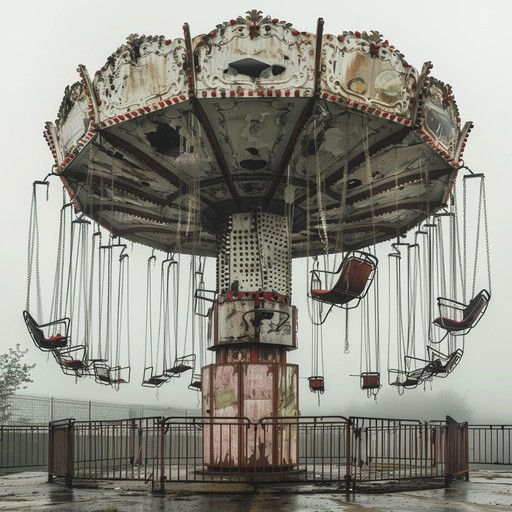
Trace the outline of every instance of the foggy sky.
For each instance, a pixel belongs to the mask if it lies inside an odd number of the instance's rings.
[[[511,372],[512,338],[505,320],[510,316],[512,272],[509,262],[510,200],[512,173],[508,168],[511,160],[509,87],[512,82],[508,38],[512,4],[507,0],[472,1],[468,0],[419,2],[339,1],[311,2],[306,10],[295,3],[198,2],[192,4],[153,0],[141,3],[130,0],[76,2],[31,0],[12,4],[9,15],[2,16],[3,48],[1,150],[4,195],[0,206],[3,238],[1,260],[3,352],[17,343],[30,350],[25,361],[37,364],[27,393],[122,402],[143,402],[189,408],[199,407],[199,394],[186,389],[185,381],[165,385],[158,391],[141,387],[143,338],[132,336],[132,383],[118,391],[97,385],[90,379],[79,380],[64,376],[56,364],[33,346],[21,317],[25,305],[27,241],[32,182],[49,174],[54,159],[42,135],[45,121],[55,121],[65,87],[78,80],[77,64],[85,64],[91,77],[131,33],[182,37],[181,24],[188,22],[193,36],[211,31],[216,24],[244,14],[254,7],[273,17],[289,21],[301,31],[315,32],[318,17],[325,18],[324,33],[338,34],[346,30],[378,30],[418,70],[426,60],[434,64],[431,75],[452,86],[463,122],[470,120],[475,123],[464,154],[464,161],[473,171],[486,173],[493,284],[491,307],[474,332],[467,338],[464,357],[458,368],[446,379],[436,379],[431,390],[418,389],[408,392],[405,400],[389,387],[383,387],[376,403],[359,390],[358,379],[351,376],[359,372],[359,349],[357,337],[352,338],[350,354],[343,354],[342,316],[330,318],[324,330],[326,391],[318,408],[317,399],[307,388],[311,335],[306,308],[307,275],[303,264],[294,266],[293,301],[299,308],[299,350],[289,354],[288,362],[301,364],[299,398],[301,411],[319,414],[326,411],[347,416],[364,410],[376,416],[387,416],[402,403],[405,417],[414,404],[438,402],[460,398],[472,412],[472,421],[488,418],[512,422],[512,390],[508,385]],[[52,282],[54,267],[51,251],[57,252],[56,226],[50,215],[39,228],[47,256],[41,262],[44,282]],[[141,313],[136,330],[145,321]],[[382,373],[387,364],[383,353]]]

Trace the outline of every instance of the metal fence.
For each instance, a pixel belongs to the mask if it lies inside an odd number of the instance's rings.
[[[396,480],[445,479],[449,476],[470,471],[467,462],[467,425],[452,420],[423,423],[419,421],[369,418],[348,418],[338,417],[265,418],[254,424],[245,418],[193,418],[181,417],[132,419],[115,421],[76,422],[72,420],[51,424],[50,433],[50,448],[49,469],[50,477],[64,477],[68,483],[75,479],[141,480],[152,483],[153,490],[163,490],[167,482],[261,482],[266,480],[307,483],[332,483],[351,491],[362,483]],[[61,447],[61,443],[69,443],[68,447]]]
[[[469,464],[476,464],[512,465],[512,425],[469,425],[468,430],[468,442]]]
[[[246,482],[256,477],[299,482],[338,482],[346,478],[347,466],[348,420],[340,417],[265,418],[254,424],[243,418],[200,418],[180,417],[154,418],[113,421],[76,422],[72,420],[51,423],[50,438],[56,440],[50,444],[49,469],[50,479],[62,476],[68,483],[74,479],[142,480],[152,483],[154,489],[162,489],[166,482]],[[214,449],[213,438],[222,440]],[[258,454],[266,459],[263,473],[261,459]],[[294,461],[284,465],[283,460]]]
[[[155,405],[141,404],[125,404],[88,400],[71,399],[59,397],[22,394],[15,394],[7,400],[6,406],[9,412],[9,418],[2,422],[7,425],[17,425],[44,424],[64,418],[73,418],[78,421],[113,420],[128,418],[137,418],[178,415],[183,416],[199,416],[199,410],[180,409]]]
[[[23,426],[5,425],[0,427],[0,470],[11,470],[23,468],[46,468],[48,461],[48,454],[49,432],[48,425],[37,425]]]
[[[369,482],[440,479],[459,474],[468,475],[470,465],[485,464],[512,465],[512,425],[469,425],[452,420],[428,422],[401,419],[325,417],[267,418],[254,424],[243,418],[159,417],[88,421],[62,420],[46,425],[0,425],[0,470],[7,471],[31,468],[48,468],[49,478],[62,477],[69,484],[75,479],[137,480],[151,483],[154,489],[162,489],[166,482],[235,482],[270,479],[292,482],[331,483],[353,489]]]
[[[391,480],[444,478],[446,474],[446,422],[422,422],[413,420],[370,418],[351,418],[353,431],[352,454],[351,452],[352,466],[351,474],[356,481],[378,481]]]

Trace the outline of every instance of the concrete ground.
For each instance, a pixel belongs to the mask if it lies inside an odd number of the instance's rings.
[[[376,494],[358,493],[347,495],[332,488],[319,486],[285,486],[267,485],[259,487],[257,491],[241,484],[221,484],[200,486],[193,484],[169,487],[164,495],[152,494],[149,485],[131,482],[102,482],[87,486],[77,483],[71,490],[59,483],[48,484],[46,473],[30,472],[0,476],[0,511],[113,512],[135,511],[140,512],[194,512],[203,511],[226,512],[279,512],[283,511],[312,512],[320,511],[353,512],[439,512],[512,511],[512,471],[480,470],[471,472],[469,482],[459,481],[452,484],[449,488]]]

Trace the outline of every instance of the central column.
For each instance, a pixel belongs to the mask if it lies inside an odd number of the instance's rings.
[[[298,416],[298,365],[287,364],[287,351],[297,348],[297,310],[291,303],[291,234],[286,216],[255,210],[248,213],[231,213],[224,218],[218,231],[217,287],[218,293],[210,323],[209,349],[215,352],[215,363],[202,369],[203,415],[213,418],[247,418],[251,423],[251,427],[223,424],[220,419],[205,432],[205,464],[212,467],[229,468],[249,467],[263,470],[271,467],[290,468],[297,463],[297,430],[290,425],[278,427],[274,419],[261,420],[265,418]]]

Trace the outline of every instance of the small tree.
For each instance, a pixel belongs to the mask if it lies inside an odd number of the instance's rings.
[[[9,419],[11,414],[9,400],[18,389],[25,389],[27,384],[32,382],[30,375],[31,370],[35,367],[35,364],[29,365],[22,363],[22,359],[29,350],[21,350],[19,344],[16,344],[15,348],[9,348],[9,352],[0,355],[0,423],[4,423]]]

